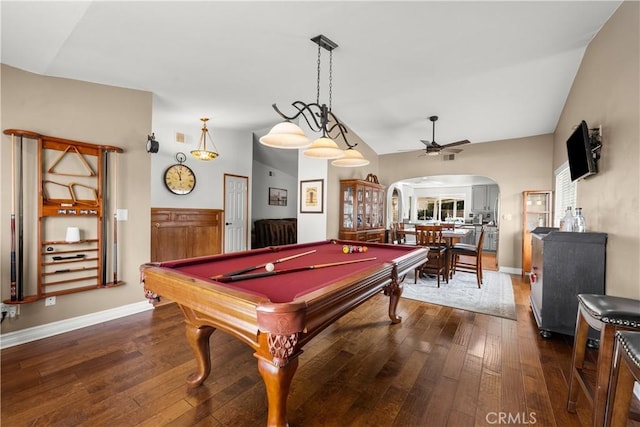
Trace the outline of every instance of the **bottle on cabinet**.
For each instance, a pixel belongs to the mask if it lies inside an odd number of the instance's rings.
[[[572,213],[571,206],[568,206],[566,210],[565,214],[561,220],[560,221],[560,231],[573,231],[574,221],[574,217]]]
[[[582,214],[582,209],[580,208],[576,208],[576,215],[574,219],[573,227],[573,231],[578,232],[586,232],[586,224],[585,219]]]

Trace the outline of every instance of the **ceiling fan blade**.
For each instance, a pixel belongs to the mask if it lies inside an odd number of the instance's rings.
[[[470,141],[468,140],[462,140],[460,141],[459,141],[443,145],[440,147],[451,147],[466,144],[470,143]]]
[[[424,140],[420,140],[424,145],[428,147],[431,146],[432,142],[430,141]]]

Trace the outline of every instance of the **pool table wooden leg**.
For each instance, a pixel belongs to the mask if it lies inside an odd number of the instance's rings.
[[[389,316],[393,324],[401,323],[402,317],[398,316],[396,312],[399,301],[403,291],[403,288],[401,284],[404,279],[405,278],[399,279],[395,266],[392,272],[392,281],[385,287],[384,291],[385,295],[388,295],[390,299],[389,304]]]
[[[292,380],[298,366],[298,356],[291,358],[286,365],[279,367],[274,366],[273,364],[261,357],[257,356],[258,362],[258,369],[265,383],[268,401],[268,419],[267,426],[272,427],[281,427],[288,426],[287,413],[287,400]]]
[[[186,335],[195,357],[197,365],[196,371],[188,377],[187,381],[188,387],[193,388],[200,386],[208,376],[211,370],[210,351],[209,338],[216,328],[209,326],[196,326],[188,321],[186,323]]]

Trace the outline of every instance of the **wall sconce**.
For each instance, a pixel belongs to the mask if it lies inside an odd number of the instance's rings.
[[[150,136],[149,134],[148,137],[146,144],[146,151],[149,153],[157,153],[159,150],[159,142],[155,140],[155,136],[153,132]]]

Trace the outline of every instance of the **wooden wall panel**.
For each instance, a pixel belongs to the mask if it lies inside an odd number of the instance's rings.
[[[151,261],[163,261],[208,255],[218,254],[222,252],[223,211],[216,209],[190,209],[168,208],[151,208]]]

